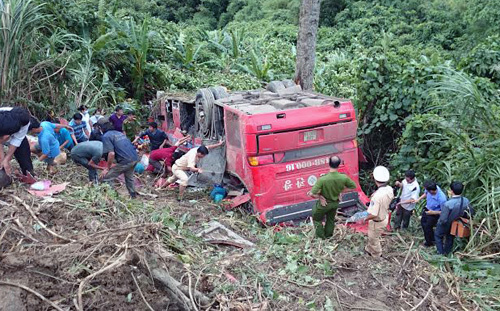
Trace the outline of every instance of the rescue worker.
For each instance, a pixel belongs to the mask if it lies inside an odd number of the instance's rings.
[[[33,165],[31,159],[30,145],[26,137],[27,133],[33,128],[39,128],[39,121],[29,115],[29,111],[21,107],[2,107],[0,110],[0,143],[8,145],[8,150],[5,155],[3,148],[0,151],[0,169],[5,169],[5,171],[9,176],[11,173],[11,166],[10,162],[13,156],[15,157],[21,169],[23,175],[27,176],[28,173],[34,175]]]
[[[93,183],[97,183],[98,179],[98,175],[97,170],[103,170],[104,168],[100,167],[99,164],[103,154],[103,143],[97,140],[93,140],[80,143],[71,150],[71,157],[75,163],[80,165],[86,168],[88,172],[89,181]]]
[[[139,160],[137,153],[134,146],[124,133],[115,130],[114,125],[110,122],[107,122],[101,125],[101,127],[103,132],[102,139],[103,148],[102,153],[107,155],[107,164],[101,173],[100,178],[105,182],[110,183],[119,176],[124,174],[126,187],[131,197],[132,198],[136,198],[137,194],[134,183],[134,169]],[[116,158],[116,164],[113,163]]]
[[[163,172],[162,178],[166,178],[168,174],[172,172],[172,166],[175,161],[183,155],[183,154],[177,158],[174,159],[174,155],[181,153],[177,149],[177,147],[183,144],[192,138],[188,136],[180,139],[176,142],[174,146],[154,150],[150,153],[149,160],[149,165],[146,170],[155,173],[159,173]],[[160,180],[159,183],[160,184],[164,183],[164,181]]]
[[[414,202],[417,203],[421,200],[425,198],[426,200],[426,206],[422,212],[421,225],[424,233],[425,241],[422,246],[428,247],[432,247],[435,243],[434,229],[438,221],[442,206],[444,205],[447,200],[446,196],[439,186],[432,180],[426,180],[424,183],[425,193]]]
[[[397,207],[395,220],[394,223],[394,229],[397,230],[401,228],[404,229],[408,229],[410,221],[411,216],[416,206],[416,203],[414,203],[418,198],[420,194],[420,187],[415,174],[414,170],[408,170],[405,174],[405,178],[402,182],[396,181],[395,186],[401,188],[401,194],[400,199],[401,201],[397,203],[396,207]]]
[[[371,198],[370,204],[367,211],[369,216],[365,219],[368,223],[368,240],[365,248],[365,252],[372,257],[380,257],[382,253],[382,247],[380,241],[380,237],[385,227],[387,226],[389,218],[389,206],[394,197],[393,188],[388,185],[390,174],[387,168],[383,166],[377,166],[372,173],[378,188]]]
[[[225,142],[222,141],[216,144],[207,146],[202,145],[197,148],[193,148],[176,161],[172,167],[172,171],[173,175],[167,179],[167,183],[163,186],[168,186],[180,179],[179,194],[177,200],[182,201],[184,193],[188,185],[188,180],[189,178],[186,172],[203,173],[203,169],[196,167],[198,162],[208,154],[210,149],[213,149],[220,146]]]
[[[435,230],[435,242],[438,254],[447,255],[452,251],[453,246],[454,236],[450,233],[452,221],[464,216],[464,213],[468,207],[471,214],[470,201],[462,195],[464,188],[463,182],[453,181],[450,186],[451,191],[450,192],[451,196],[449,200],[443,204]]]
[[[308,195],[318,200],[312,211],[312,217],[314,224],[316,237],[324,239],[331,237],[333,235],[335,224],[335,218],[338,206],[339,206],[339,197],[342,191],[347,188],[353,189],[356,188],[356,184],[347,176],[338,172],[338,168],[342,161],[337,155],[329,159],[329,165],[330,169],[329,173],[319,178],[319,179],[314,185]],[[326,221],[324,227],[322,222],[326,215]]]

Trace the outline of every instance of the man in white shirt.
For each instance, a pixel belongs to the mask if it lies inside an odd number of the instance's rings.
[[[103,113],[102,108],[97,108],[95,111],[94,115],[91,117],[90,118],[91,125],[94,127],[100,119],[104,118],[104,117]]]
[[[86,106],[82,105],[77,109],[80,113],[82,116],[82,122],[83,120],[86,124],[86,128],[88,133],[90,133],[92,130],[92,123],[90,119],[90,115]],[[89,136],[90,135],[87,135],[87,139]]]
[[[10,162],[13,156],[15,156],[24,175],[28,172],[33,175],[33,166],[31,160],[31,156],[29,143],[26,137],[28,130],[32,127],[30,124],[35,122],[39,124],[37,120],[31,117],[29,112],[25,108],[19,107],[2,107],[0,110],[0,143],[9,146],[6,155],[2,147],[0,151],[0,169],[5,169],[5,171],[9,176],[12,172]]]
[[[188,181],[189,177],[186,172],[198,173],[203,173],[202,169],[197,167],[198,162],[208,154],[210,149],[213,149],[223,145],[223,141],[216,144],[207,146],[202,145],[197,148],[193,148],[182,156],[182,157],[175,161],[172,167],[172,171],[173,175],[167,179],[167,183],[163,186],[167,186],[179,180],[179,192],[178,201],[181,201],[183,199],[183,195],[188,185]]]
[[[405,174],[405,178],[402,182],[396,181],[395,186],[401,188],[400,202],[395,206],[397,207],[395,220],[394,223],[394,228],[395,230],[408,228],[411,216],[416,205],[415,201],[418,200],[420,192],[420,187],[413,170],[408,170]]]

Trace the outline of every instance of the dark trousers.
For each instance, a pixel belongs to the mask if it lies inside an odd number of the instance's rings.
[[[312,211],[312,217],[315,228],[316,237],[323,238],[323,239],[331,237],[333,234],[335,226],[335,218],[337,210],[339,203],[337,202],[328,202],[326,206],[321,206],[320,201],[318,200]],[[324,227],[322,222],[326,216],[326,221]]]
[[[71,154],[71,158],[72,158],[74,162],[85,167],[88,171],[88,176],[90,181],[94,183],[98,182],[98,175],[97,170],[88,164],[90,160],[84,157],[81,157],[75,154]]]
[[[422,214],[421,223],[421,224],[424,234],[425,239],[425,243],[427,246],[431,246],[435,243],[434,232],[434,228],[436,225],[439,218],[439,215],[427,215],[426,212],[425,208]]]
[[[15,150],[14,155],[14,156],[18,163],[21,169],[23,175],[26,175],[28,171],[30,174],[34,176],[34,171],[31,156],[30,146],[27,138],[25,137],[22,142],[20,146]]]
[[[452,250],[454,238],[454,236],[450,234],[451,225],[446,223],[444,224],[439,224],[436,226],[435,235],[435,242],[437,249],[438,254],[446,255],[450,253]]]
[[[103,179],[104,182],[110,183],[122,174],[124,174],[126,187],[129,193],[132,197],[136,196],[134,181],[134,169],[138,161],[133,162],[124,164],[119,164],[119,163],[112,167]]]
[[[150,158],[149,160],[149,164],[153,167],[153,172],[156,173],[162,172],[163,168],[163,164],[160,161],[154,160]]]
[[[413,210],[409,211],[400,206],[399,206],[396,211],[396,216],[394,222],[394,229],[400,229],[398,228],[406,229],[409,227],[410,219],[413,212]]]

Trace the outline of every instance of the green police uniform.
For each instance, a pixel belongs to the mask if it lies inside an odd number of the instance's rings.
[[[316,203],[312,211],[312,216],[314,223],[317,237],[325,239],[333,235],[335,224],[335,218],[339,202],[339,196],[344,189],[348,188],[352,189],[356,188],[356,184],[347,176],[338,172],[330,172],[319,179],[313,187],[311,191],[312,194],[321,194],[327,201],[327,206],[322,206],[319,200]],[[322,222],[326,215],[326,222],[324,228]]]

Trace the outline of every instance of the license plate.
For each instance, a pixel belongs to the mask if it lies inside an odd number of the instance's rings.
[[[313,141],[317,139],[317,131],[315,130],[312,131],[304,132],[304,142],[311,141]]]

